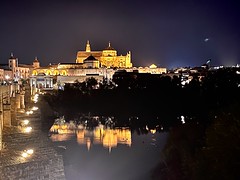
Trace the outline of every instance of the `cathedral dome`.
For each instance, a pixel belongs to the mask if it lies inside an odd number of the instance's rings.
[[[110,41],[108,47],[107,47],[103,50],[116,50],[112,47],[111,46]]]

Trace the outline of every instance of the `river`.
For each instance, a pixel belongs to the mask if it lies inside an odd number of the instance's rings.
[[[63,128],[60,132],[51,134],[50,139],[56,148],[63,156],[64,161],[65,175],[67,180],[143,180],[150,180],[154,169],[162,160],[162,152],[168,136],[168,132],[160,132],[155,129],[150,129],[146,126],[143,133],[138,133],[143,131],[141,130],[132,130],[127,127],[117,127],[111,128],[100,125],[93,128],[89,128],[83,127],[76,129]]]

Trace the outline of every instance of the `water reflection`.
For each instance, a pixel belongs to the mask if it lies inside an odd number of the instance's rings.
[[[131,137],[131,133],[130,129],[125,127],[123,128],[113,128],[107,127],[100,125],[92,129],[68,129],[68,126],[66,125],[61,126],[57,125],[53,125],[51,128],[51,132],[59,132],[56,134],[51,134],[50,139],[53,141],[66,141],[71,139],[74,137],[78,138],[77,139],[77,143],[81,145],[86,145],[87,149],[90,150],[91,146],[99,144],[103,145],[103,147],[108,149],[110,152],[112,148],[115,148],[120,144],[126,145],[130,147],[132,142]]]
[[[51,133],[50,138],[53,142],[58,150],[62,153],[64,161],[64,166],[66,178],[68,180],[77,180],[81,179],[96,180],[94,179],[103,180],[108,180],[112,179],[119,180],[125,179],[138,180],[146,180],[151,179],[152,170],[154,169],[161,160],[161,154],[167,138],[167,133],[162,131],[159,134],[160,126],[151,126],[145,125],[134,129],[127,127],[106,126],[106,124],[98,123],[92,123],[66,122],[62,119],[56,123],[51,128]],[[87,126],[90,124],[98,124],[95,126]]]

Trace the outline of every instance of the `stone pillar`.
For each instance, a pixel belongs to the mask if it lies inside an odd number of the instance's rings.
[[[16,126],[18,125],[16,117],[17,108],[16,107],[16,97],[11,97],[10,101],[11,107],[10,105],[11,115],[11,125]]]
[[[45,78],[45,87],[44,85],[45,88],[49,87],[49,82],[47,78]]]
[[[31,86],[30,91],[32,92],[29,94],[33,95],[34,87],[35,86]]]
[[[20,90],[20,86],[17,84],[12,84],[10,87],[10,93],[11,91],[10,97],[15,97],[16,93],[18,93]]]
[[[47,86],[47,79],[45,78],[44,84],[44,88],[48,87]]]
[[[34,95],[37,85],[37,83],[36,79],[32,79],[31,81],[33,82],[30,84],[30,91],[31,93],[29,94]]]
[[[29,85],[25,85],[24,96],[24,105],[26,109],[29,108],[30,103],[31,101],[32,89],[33,87]]]
[[[12,125],[11,122],[11,105],[9,104],[3,104],[3,117],[4,121],[3,122],[3,126],[11,126]]]
[[[22,109],[20,110],[25,109],[24,95],[25,94],[20,94],[20,109]]]
[[[34,96],[35,95],[37,90],[36,86],[32,86],[34,87],[31,87],[31,95]]]
[[[20,105],[20,100],[21,96],[20,98],[21,95],[18,93],[16,93],[16,99],[15,104],[16,102],[16,108],[17,110],[21,108]]]

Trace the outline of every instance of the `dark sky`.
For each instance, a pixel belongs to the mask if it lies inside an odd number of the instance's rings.
[[[108,46],[108,42],[121,54],[125,55],[128,51],[132,51],[132,61],[135,66],[146,66],[153,63],[159,66],[168,68],[184,66],[198,66],[204,63],[210,58],[212,61],[212,65],[235,65],[240,62],[240,6],[237,0],[220,0],[216,1],[208,0],[99,0],[34,0],[30,1],[26,0],[2,0],[0,3],[0,63],[6,63],[12,51],[21,63],[31,64],[36,55],[42,65],[46,65],[50,63],[67,62],[75,62],[76,54],[78,50],[85,50],[86,41],[90,40],[92,50],[102,50]]]

